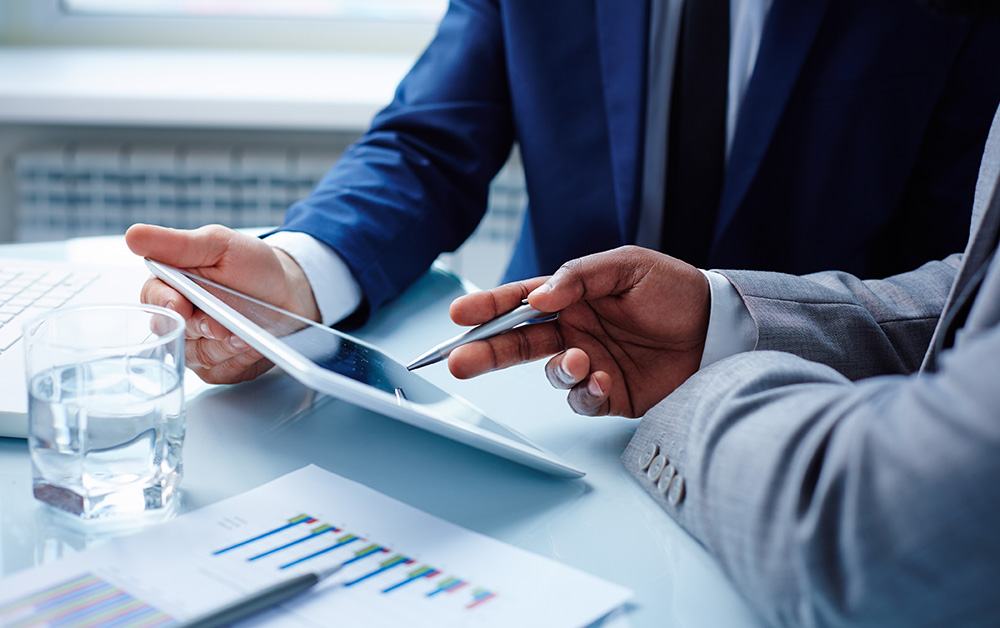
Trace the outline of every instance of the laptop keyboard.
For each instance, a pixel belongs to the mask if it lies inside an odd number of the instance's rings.
[[[34,317],[62,305],[96,279],[100,275],[92,272],[76,272],[69,268],[55,268],[25,265],[12,266],[0,265],[0,352],[6,351],[22,337],[24,323]]]

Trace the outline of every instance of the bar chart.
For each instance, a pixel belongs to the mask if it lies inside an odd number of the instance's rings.
[[[170,628],[303,574],[336,571],[313,588],[241,622],[248,628],[316,628],[322,626],[364,626],[368,628],[464,626],[499,628],[526,624],[570,628],[588,625],[622,603],[630,594],[627,590],[551,560],[542,558],[457,526],[311,465],[259,487],[158,526],[0,580],[0,628]]]
[[[466,610],[472,610],[497,597],[495,592],[483,587],[470,587],[467,581],[403,554],[332,524],[322,522],[317,518],[307,514],[299,514],[279,522],[276,526],[212,551],[211,555],[216,557],[237,555],[248,563],[268,562],[279,571],[311,565],[315,561],[317,570],[338,564],[355,568],[348,572],[353,575],[341,583],[345,588],[371,584],[382,594],[390,594],[406,587],[418,589],[423,597],[430,598],[441,595],[464,596],[463,605]]]
[[[38,628],[51,626],[65,628],[167,628],[178,624],[173,618],[94,574],[87,573],[48,587],[17,601],[0,606],[0,625],[9,628]]]

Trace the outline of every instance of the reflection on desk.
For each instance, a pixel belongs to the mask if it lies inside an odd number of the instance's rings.
[[[231,386],[205,386],[188,400],[182,511],[189,511],[250,489],[303,466],[312,463],[454,523],[567,564],[632,589],[636,594],[625,610],[601,621],[601,626],[758,626],[754,617],[709,554],[664,513],[628,475],[618,459],[638,422],[614,417],[583,417],[573,414],[565,402],[565,392],[550,389],[538,363],[463,381],[454,380],[443,363],[424,368],[422,374],[434,384],[463,397],[588,473],[584,480],[561,480],[313,392],[277,371],[252,382]],[[0,570],[4,575],[101,542],[101,533],[68,527],[33,502],[26,442],[0,438]],[[357,334],[402,362],[460,331],[446,316],[449,302],[464,291],[462,283],[445,272],[431,271]],[[49,245],[44,250],[49,257],[64,254],[66,249]]]

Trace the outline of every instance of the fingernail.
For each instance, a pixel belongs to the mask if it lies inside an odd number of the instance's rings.
[[[595,378],[591,377],[590,381],[588,382],[587,389],[590,394],[594,397],[599,397],[603,396],[603,391]]]
[[[215,339],[207,322],[208,321],[201,321],[198,325],[198,329],[200,334],[205,337],[211,339]]]
[[[547,293],[551,292],[554,287],[549,281],[547,281],[535,289],[529,294],[540,294]]]
[[[562,384],[569,385],[574,384],[573,378],[564,367],[563,363],[559,363],[556,370],[556,374]]]
[[[235,335],[231,335],[229,338],[229,344],[233,349],[242,351],[248,349],[249,347],[242,339]]]

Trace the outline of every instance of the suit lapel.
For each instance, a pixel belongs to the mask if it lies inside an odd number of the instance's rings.
[[[638,218],[638,180],[642,151],[642,122],[645,109],[649,0],[634,2],[621,2],[617,0],[595,0],[596,21],[604,100],[618,220],[622,241],[627,241],[635,231]]]
[[[741,107],[731,149],[715,232],[716,238],[723,232],[741,204],[759,168],[760,163],[769,145],[831,0],[774,0],[764,28],[754,71],[748,84]]]
[[[960,289],[970,282],[992,253],[996,245],[998,232],[1000,228],[1000,195],[998,195],[998,186],[994,184],[985,208],[982,212],[973,212],[974,216],[970,231],[970,238],[963,256],[963,262],[956,277],[956,286]],[[958,296],[953,293],[952,298]]]
[[[964,252],[962,262],[935,331],[921,370],[932,370],[936,368],[937,357],[945,347],[946,338],[954,338],[956,327],[964,324],[973,300],[977,298],[982,283],[996,254],[1000,237],[1000,196],[997,192],[999,188],[995,187],[985,210],[973,225],[969,242]]]

